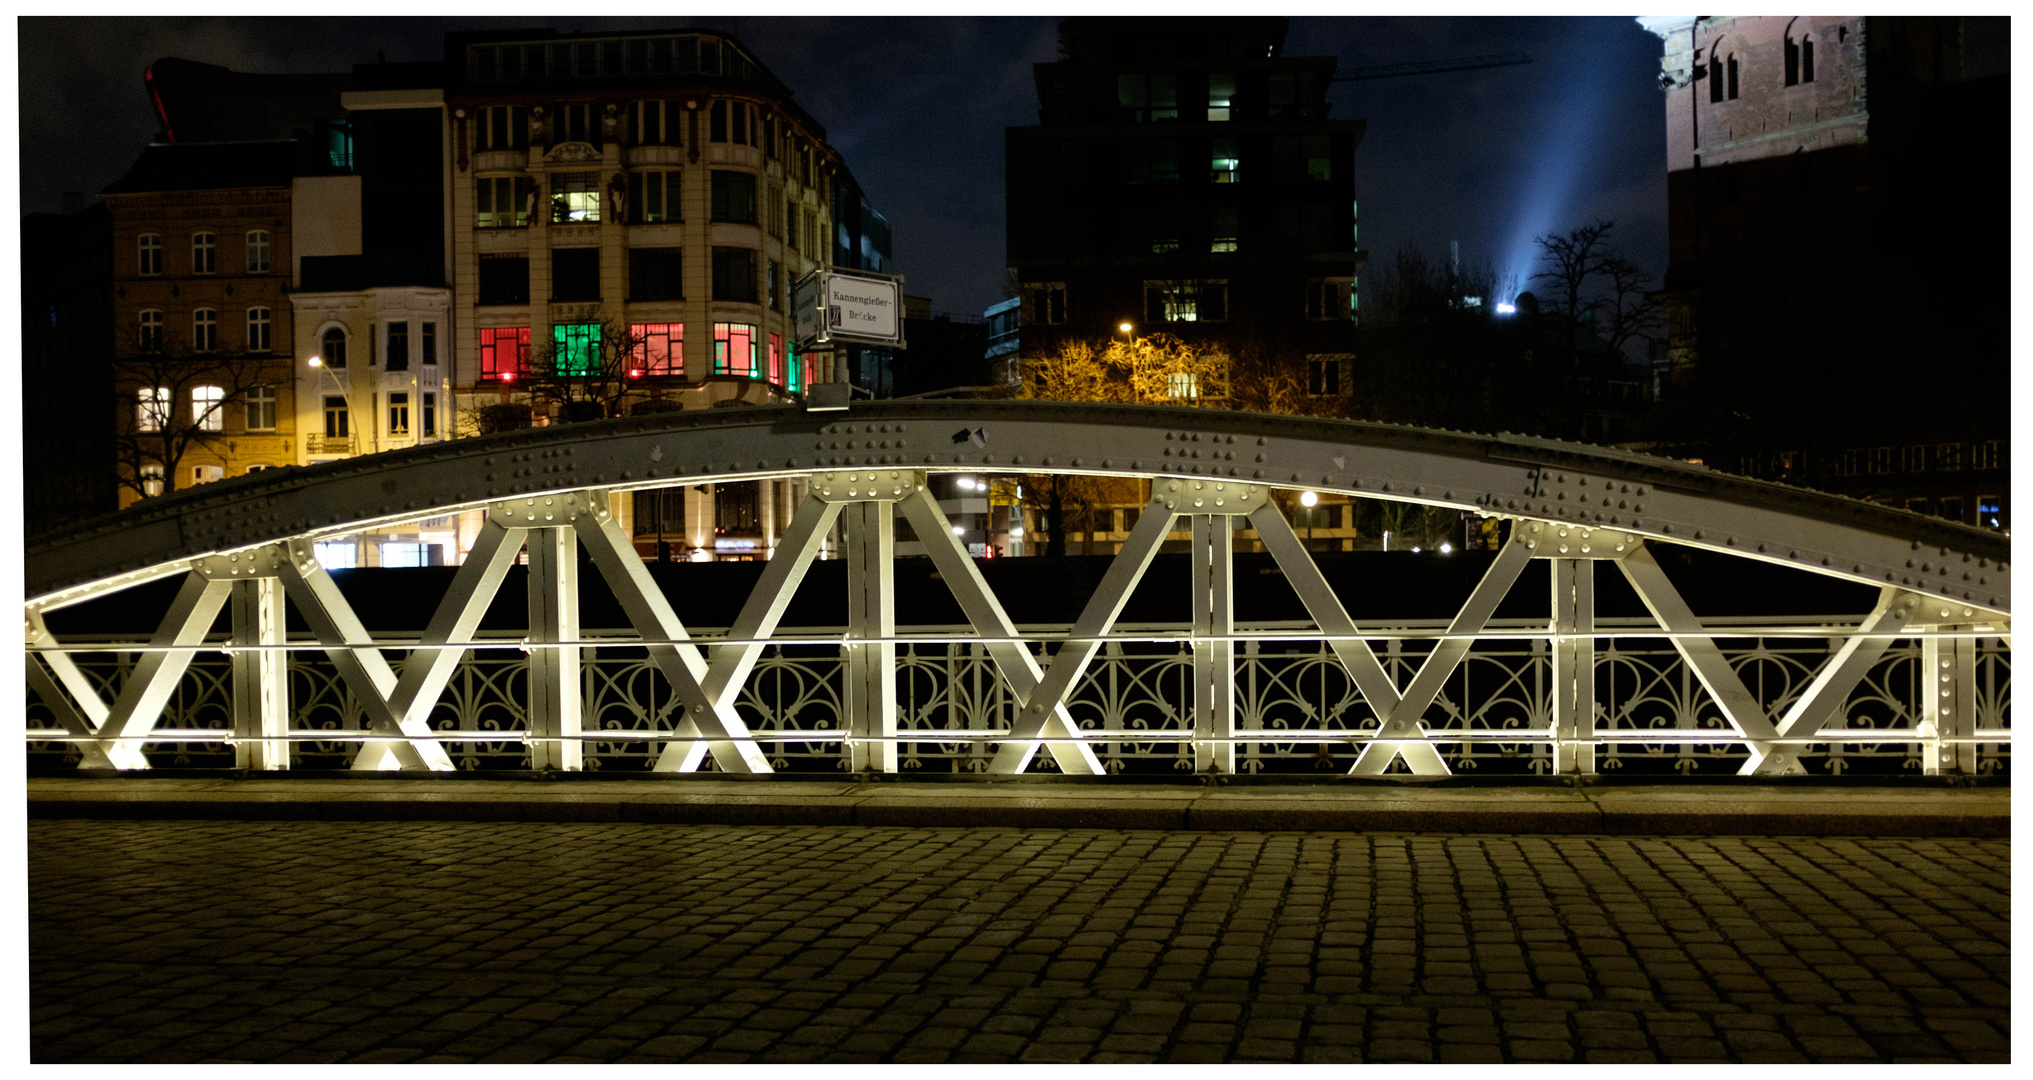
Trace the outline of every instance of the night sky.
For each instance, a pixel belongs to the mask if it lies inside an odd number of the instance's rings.
[[[882,19],[709,17],[693,22],[670,19],[21,19],[19,25],[23,212],[58,211],[65,192],[96,192],[118,178],[158,128],[140,78],[152,60],[174,55],[256,73],[343,71],[360,62],[438,59],[445,30],[546,25],[568,31],[701,25],[730,31],[794,90],[895,229],[897,262],[911,293],[931,297],[935,310],[976,315],[1003,296],[1003,128],[1037,121],[1031,64],[1057,59],[1054,18]],[[1369,122],[1356,156],[1360,245],[1382,263],[1402,244],[1415,244],[1437,260],[1459,239],[1464,264],[1486,259],[1526,277],[1533,235],[1608,216],[1617,220],[1623,250],[1656,276],[1665,263],[1664,110],[1656,80],[1661,44],[1629,18],[1293,18],[1285,55],[1332,55],[1351,67],[1523,50],[1535,59],[1530,66],[1335,84],[1332,116]]]

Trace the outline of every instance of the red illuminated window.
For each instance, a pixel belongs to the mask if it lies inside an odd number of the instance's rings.
[[[482,381],[512,382],[524,376],[529,370],[531,331],[526,327],[515,328],[484,328],[480,330],[480,377]]]
[[[683,351],[683,324],[633,324],[630,329],[634,341],[631,377],[652,376],[680,376],[684,374]]]
[[[768,357],[768,381],[779,386],[785,385],[783,363],[784,355],[782,334],[772,333],[769,336]]]
[[[757,328],[750,324],[714,323],[714,373],[753,377],[757,377]]]

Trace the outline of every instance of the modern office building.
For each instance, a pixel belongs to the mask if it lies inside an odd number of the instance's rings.
[[[1022,350],[1051,349],[1070,337],[1101,343],[1118,334],[1165,333],[1192,341],[1220,341],[1232,354],[1256,350],[1297,363],[1340,366],[1350,349],[1359,265],[1353,161],[1365,124],[1331,117],[1326,97],[1335,58],[1284,56],[1287,19],[1264,17],[1194,18],[1093,17],[1062,20],[1060,60],[1035,65],[1040,123],[1006,130],[1007,251],[1019,294]]]

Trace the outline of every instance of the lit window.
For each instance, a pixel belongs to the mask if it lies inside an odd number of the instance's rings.
[[[598,373],[601,367],[600,359],[601,327],[596,323],[558,324],[553,326],[553,371],[558,376],[584,376]]]
[[[202,484],[223,479],[225,475],[224,467],[217,465],[197,465],[192,467],[192,484]]]
[[[1236,139],[1223,137],[1213,139],[1210,167],[1210,183],[1236,183],[1239,179],[1239,159]]]
[[[357,546],[351,542],[317,542],[314,546],[315,557],[320,566],[327,570],[351,569],[357,566]]]
[[[431,565],[429,558],[431,553],[430,549],[436,546],[413,542],[384,542],[379,545],[380,566],[385,568],[402,567],[420,567]]]
[[[783,336],[777,332],[768,335],[768,370],[767,381],[780,386],[784,385],[783,366]]]
[[[482,381],[500,381],[511,382],[528,372],[531,341],[530,329],[526,327],[484,328],[480,330],[480,377]]]
[[[749,324],[714,323],[714,373],[752,377],[757,376],[756,338],[758,328]]]
[[[1224,321],[1226,316],[1226,282],[1198,282],[1180,283],[1146,282],[1146,322],[1193,322]]]
[[[271,351],[272,345],[272,317],[270,309],[263,307],[249,308],[247,315],[247,347],[249,352],[264,353]]]
[[[139,313],[139,328],[137,344],[142,352],[159,352],[162,348],[163,322],[163,312],[159,310],[144,310]]]
[[[271,259],[271,234],[265,230],[257,230],[246,233],[247,272],[251,274],[264,274],[269,272]]]
[[[665,324],[635,324],[629,327],[633,344],[631,370],[631,377],[654,376],[681,376],[683,372],[683,325],[678,323]]]
[[[1232,104],[1236,89],[1236,78],[1234,72],[1209,74],[1208,92],[1207,120],[1217,122],[1230,120],[1232,116]]]
[[[220,386],[202,385],[192,389],[192,423],[198,431],[215,432],[223,430],[223,407],[224,391]]]
[[[552,175],[552,223],[593,223],[599,221],[601,196],[597,173],[561,173]]]
[[[533,185],[527,177],[483,177],[476,180],[476,227],[484,229],[493,228],[519,228],[528,226],[533,202]]]
[[[2002,529],[2002,498],[1995,495],[1981,495],[1978,499],[1978,525],[1985,528]]]
[[[211,352],[217,350],[217,331],[218,313],[212,309],[197,309],[193,314],[193,327],[192,346],[194,352]]]
[[[171,391],[166,387],[139,387],[137,393],[136,429],[141,432],[160,432],[168,421],[172,406]]]
[[[152,233],[138,236],[138,271],[141,276],[159,276],[162,272],[162,250],[161,235]]]
[[[146,464],[141,466],[140,473],[143,495],[149,497],[159,496],[164,490],[164,470],[161,464]]]
[[[333,326],[322,334],[320,356],[324,366],[335,368],[345,368],[347,361],[347,338],[344,330]]]
[[[246,395],[246,428],[250,431],[264,431],[273,430],[276,425],[276,404],[277,398],[275,388],[267,386],[257,386],[249,389]]]
[[[645,224],[681,221],[681,172],[674,170],[640,170],[629,173],[629,205],[628,222],[632,224]]]
[[[1167,376],[1167,396],[1177,399],[1193,399],[1198,397],[1199,390],[1196,373],[1188,372],[1173,372]]]
[[[388,396],[388,435],[393,436],[407,436],[410,432],[410,407],[409,394],[405,392],[391,392]]]
[[[216,235],[209,232],[201,232],[193,235],[192,246],[192,273],[199,275],[208,275],[216,273]]]

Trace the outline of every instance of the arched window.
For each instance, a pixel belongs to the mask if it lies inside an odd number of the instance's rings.
[[[322,337],[320,355],[324,364],[329,367],[342,368],[346,366],[347,344],[347,336],[342,329],[336,327],[326,330]]]
[[[1800,47],[1800,83],[1812,83],[1815,77],[1814,46],[1811,36],[1803,35]]]
[[[1733,53],[1726,57],[1727,85],[1726,95],[1729,100],[1737,100],[1739,95],[1739,64]]]

